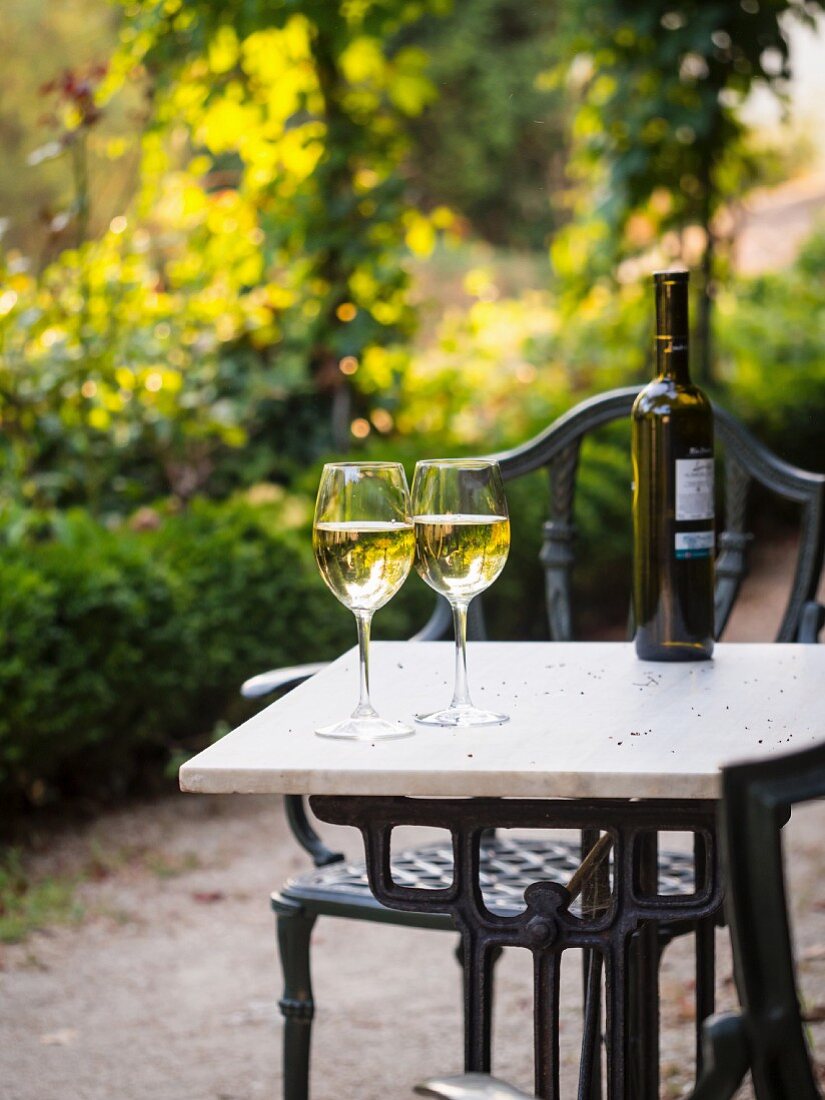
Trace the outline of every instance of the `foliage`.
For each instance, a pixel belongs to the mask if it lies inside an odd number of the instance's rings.
[[[46,925],[78,921],[84,912],[75,899],[75,882],[65,876],[32,876],[19,849],[13,847],[0,854],[0,943],[15,943],[25,939],[29,933]]]
[[[73,153],[63,141],[70,131],[62,104],[56,102],[54,82],[64,83],[68,77],[80,83],[115,50],[120,11],[106,0],[75,0],[70,4],[55,4],[47,0],[6,0],[0,7],[0,36],[5,50],[0,78],[0,231],[7,247],[22,250],[38,270],[61,249],[76,242],[77,225],[71,208],[77,197],[76,182],[66,164]],[[99,123],[79,135],[84,138],[89,188],[95,198],[88,233],[96,237],[115,215],[122,213],[123,204],[134,191],[140,120],[145,111],[140,83],[134,83],[106,109]]]
[[[579,87],[580,104],[573,123],[574,146],[573,173],[578,180],[574,224],[553,243],[554,265],[576,294],[595,278],[613,277],[623,258],[659,250],[664,264],[677,258],[702,270],[703,281],[695,329],[700,379],[710,376],[710,313],[715,252],[722,228],[715,216],[723,203],[735,203],[757,176],[758,164],[745,142],[746,130],[735,111],[757,84],[781,94],[791,69],[783,17],[795,17],[812,24],[823,3],[786,0],[699,3],[695,0],[656,0],[633,6],[625,0],[599,0],[568,12],[572,25],[571,50],[576,55],[566,76]]]
[[[452,217],[443,207],[424,216],[408,203],[399,169],[409,144],[400,120],[421,111],[433,94],[420,48],[393,42],[393,33],[409,16],[406,9],[282,4],[277,10],[165,2],[127,6],[124,43],[100,86],[74,73],[61,78],[58,91],[67,102],[58,149],[71,149],[82,164],[87,137],[107,100],[132,73],[151,90],[153,113],[143,144],[143,191],[133,212],[115,217],[103,237],[62,253],[38,278],[29,274],[19,256],[7,257],[7,289],[0,300],[4,452],[0,458],[0,495],[39,505],[85,503],[99,513],[121,511],[167,490],[184,499],[207,486],[214,496],[262,477],[284,479],[335,441],[345,447],[353,414],[347,379],[366,348],[396,347],[413,329],[405,258],[426,254]],[[80,172],[76,200],[79,238],[88,217],[88,195]]]
[[[185,500],[208,481],[218,454],[246,443],[255,423],[249,407],[256,394],[274,384],[257,351],[271,327],[274,309],[266,294],[239,297],[233,290],[253,247],[228,229],[211,236],[212,269],[193,271],[170,260],[165,281],[160,280],[145,232],[126,233],[119,224],[98,240],[66,252],[38,279],[10,265],[4,272],[5,289],[0,298],[0,392],[3,433],[0,442],[0,496],[39,506],[84,502],[97,511],[121,510],[170,490]],[[222,199],[224,213],[235,204],[230,195]]]
[[[428,453],[485,453],[513,446],[532,435],[584,397],[618,386],[644,382],[652,370],[653,326],[652,292],[649,281],[592,286],[574,314],[569,314],[563,298],[548,291],[521,291],[515,298],[502,293],[501,280],[491,266],[468,271],[463,284],[471,305],[449,307],[427,346],[415,351],[398,391],[392,419],[398,435],[391,439],[368,438],[368,454],[400,454],[409,461]],[[792,266],[776,273],[736,277],[720,295],[715,330],[720,360],[720,380],[713,390],[781,455],[812,469],[823,463],[816,428],[825,410],[822,392],[825,248],[825,228],[813,234]],[[394,368],[390,351],[367,354],[356,376],[366,391],[379,394]]]
[[[69,153],[71,157],[74,199],[68,209],[57,214],[51,219],[50,227],[55,234],[62,232],[73,222],[75,243],[78,247],[88,238],[90,214],[89,163],[92,134],[105,115],[97,100],[99,86],[107,71],[106,64],[99,63],[89,66],[84,70],[68,69],[42,86],[41,95],[52,99],[51,112],[43,119],[56,133],[56,137],[29,155],[28,162],[32,165],[55,159]]]
[[[825,449],[822,442],[825,417],[825,225],[808,240],[795,264],[786,271],[764,274],[740,282],[733,293],[726,291],[719,297],[719,349],[722,398],[744,418],[756,435],[784,458],[807,469],[825,473]]]
[[[429,58],[428,74],[438,93],[419,115],[407,121],[412,140],[406,169],[419,204],[426,210],[445,203],[470,224],[473,235],[499,246],[542,249],[556,225],[552,196],[564,185],[563,168],[567,146],[565,98],[558,87],[548,87],[543,77],[560,45],[558,5],[524,3],[520,0],[475,0],[454,4],[448,13],[423,17],[404,32],[404,39],[422,48]]]
[[[660,0],[636,8],[621,0],[601,0],[587,9],[586,26],[577,26],[575,42],[587,55],[577,57],[574,68],[582,85],[582,100],[574,124],[578,170],[592,188],[594,177],[603,180],[592,205],[608,229],[598,259],[602,272],[628,246],[647,246],[670,229],[680,232],[693,223],[707,228],[720,203],[740,194],[748,161],[740,142],[744,128],[735,111],[756,83],[780,92],[790,74],[788,48],[781,17],[791,14],[812,24],[818,1],[804,5],[788,0],[760,4],[752,0],[739,4]],[[630,225],[632,214],[643,210],[650,220],[645,241],[626,237],[641,232],[638,223]]]
[[[184,502],[198,492],[220,497],[262,479],[288,483],[332,446],[343,452],[357,439],[440,432],[439,449],[515,440],[587,391],[642,373],[646,303],[635,286],[642,265],[620,267],[622,286],[606,291],[586,261],[590,247],[603,267],[700,216],[700,195],[689,181],[703,163],[730,191],[734,180],[708,143],[739,132],[730,104],[769,66],[754,47],[754,34],[775,26],[775,10],[736,8],[736,42],[716,6],[627,10],[615,0],[600,0],[575,40],[591,57],[570,70],[587,74],[575,134],[590,193],[600,196],[599,218],[573,227],[555,240],[554,259],[574,297],[532,292],[519,301],[488,301],[488,274],[472,273],[466,317],[447,311],[435,350],[409,357],[417,300],[409,285],[409,262],[462,227],[438,200],[433,161],[433,190],[416,162],[431,124],[444,139],[444,179],[467,181],[460,200],[475,218],[493,226],[488,184],[494,163],[529,158],[530,133],[558,133],[561,91],[549,76],[534,78],[559,16],[499,0],[477,0],[448,12],[442,3],[406,4],[232,3],[124,0],[123,45],[106,72],[62,75],[59,148],[78,152],[96,136],[101,112],[113,112],[119,87],[142,88],[150,94],[151,121],[143,140],[143,189],[136,206],[112,219],[108,231],[62,254],[38,277],[16,256],[6,257],[0,301],[0,498],[40,508],[83,504],[101,516],[120,514],[169,492]],[[483,379],[489,397],[477,417],[474,393]],[[515,204],[523,202],[509,172],[504,187]],[[463,141],[484,130],[477,157]],[[637,78],[651,95],[628,95]],[[672,189],[647,192],[654,178]],[[90,201],[78,184],[75,205]],[[467,125],[477,110],[485,124]],[[720,111],[722,131],[708,120]]]
[[[406,296],[408,279],[403,262],[409,253],[426,255],[451,216],[442,209],[424,217],[409,201],[399,169],[409,146],[401,122],[420,113],[436,92],[426,74],[427,58],[421,49],[396,43],[395,31],[427,8],[392,3],[371,5],[301,3],[216,5],[208,0],[182,5],[176,0],[126,7],[127,23],[121,67],[140,62],[148,73],[156,96],[155,128],[147,138],[147,170],[186,203],[218,189],[231,188],[256,235],[258,267],[240,285],[265,284],[277,292],[279,310],[269,347],[287,386],[310,380],[321,394],[345,394],[346,363],[356,361],[366,347],[392,345],[410,335],[414,318]],[[348,418],[335,426],[339,446],[348,440]]]
[[[317,573],[309,545],[307,503],[270,486],[223,505],[198,503],[183,515],[137,512],[134,524],[110,532],[80,512],[63,515],[44,541],[44,524],[5,523],[4,531],[17,533],[16,543],[5,546],[0,561],[0,694],[5,702],[0,722],[0,795],[9,805],[24,798],[39,804],[61,794],[123,792],[174,748],[203,738],[226,712],[243,679],[266,668],[333,656],[355,642],[351,616],[329,595]],[[410,599],[422,621],[428,612],[412,589],[406,603],[382,614],[383,627],[403,634],[411,623]]]
[[[650,304],[647,289],[637,284],[622,287],[617,294],[596,285],[581,303],[575,318],[566,318],[557,297],[547,291],[528,291],[514,298],[500,296],[494,271],[480,268],[468,272],[464,283],[473,300],[470,307],[447,310],[431,344],[415,353],[398,388],[393,421],[401,439],[371,440],[370,453],[440,452],[449,454],[489,452],[511,446],[529,437],[585,396],[645,378],[649,356]],[[394,368],[391,352],[375,349],[366,354],[357,376],[361,387],[376,395],[384,390]]]

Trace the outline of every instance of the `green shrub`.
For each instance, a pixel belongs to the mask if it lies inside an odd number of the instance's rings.
[[[0,564],[0,795],[9,805],[45,801],[61,795],[104,795],[124,792],[142,778],[147,767],[158,775],[171,750],[201,745],[234,704],[242,679],[267,668],[332,657],[355,643],[353,618],[327,591],[317,572],[310,547],[306,502],[298,504],[299,517],[288,515],[294,501],[263,505],[237,500],[222,504],[198,502],[185,514],[160,517],[157,530],[106,529],[83,513],[65,515],[56,539],[6,545]],[[411,588],[404,600],[393,601],[378,617],[383,629],[402,637],[428,614],[429,601],[421,589]]]
[[[140,749],[162,737],[165,713],[170,708],[179,714],[181,704],[174,694],[174,666],[179,657],[175,578],[137,542],[100,531],[95,538],[83,537],[76,543],[53,543],[7,550],[0,565],[0,638],[0,696],[4,701],[0,722],[0,786],[42,800],[52,785],[67,792],[77,787],[91,790],[103,773],[111,783],[126,782],[130,768],[122,768]]]
[[[823,444],[823,424],[825,420],[825,227],[810,237],[795,264],[787,270],[738,281],[734,293],[722,294],[719,303],[718,337],[723,378],[722,400],[751,427],[757,437],[787,460],[811,470],[825,471],[825,448]]]

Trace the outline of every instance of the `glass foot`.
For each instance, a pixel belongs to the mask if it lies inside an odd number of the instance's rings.
[[[430,714],[415,716],[415,721],[422,724],[449,727],[468,727],[499,724],[509,721],[508,715],[477,708],[471,705],[463,706],[450,706]]]
[[[333,724],[321,727],[315,730],[316,735],[329,738],[371,741],[395,739],[409,736],[415,733],[414,727],[402,722],[393,722],[376,717],[352,717]]]

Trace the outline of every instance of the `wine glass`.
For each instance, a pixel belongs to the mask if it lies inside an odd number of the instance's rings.
[[[358,630],[360,681],[360,700],[350,718],[315,730],[316,734],[326,737],[370,741],[408,736],[415,731],[411,725],[382,719],[370,703],[368,651],[372,615],[397,592],[409,574],[414,556],[414,539],[409,493],[403,466],[389,462],[341,462],[324,465],[318,492],[313,527],[313,548],[322,577],[335,596],[354,613]]]
[[[499,466],[493,461],[468,459],[464,460],[428,460],[417,463],[413,481],[412,498],[417,570],[428,585],[447,598],[453,612],[456,646],[455,692],[449,706],[429,714],[415,716],[417,722],[443,726],[473,726],[499,723],[509,720],[507,715],[475,707],[470,700],[466,664],[467,611],[472,598],[488,587],[499,575],[507,559],[510,541],[510,527],[506,500]]]

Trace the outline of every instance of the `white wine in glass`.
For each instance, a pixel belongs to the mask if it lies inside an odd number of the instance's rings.
[[[354,613],[358,628],[360,679],[360,701],[350,718],[315,730],[319,736],[370,741],[408,736],[415,731],[411,725],[383,720],[373,708],[369,696],[369,640],[372,615],[397,592],[410,572],[414,554],[414,535],[410,512],[410,499],[403,467],[397,463],[376,462],[372,463],[333,463],[325,465],[317,497],[313,530],[313,547],[321,575],[334,595]]]
[[[416,552],[416,568],[427,584],[448,599],[453,612],[456,644],[455,688],[452,701],[448,707],[423,715],[416,715],[416,722],[444,726],[478,726],[508,721],[508,715],[474,707],[469,696],[466,661],[467,608],[473,598],[492,584],[503,568],[509,552],[510,526],[502,479],[497,463],[486,460],[429,460],[417,463],[412,491]]]

